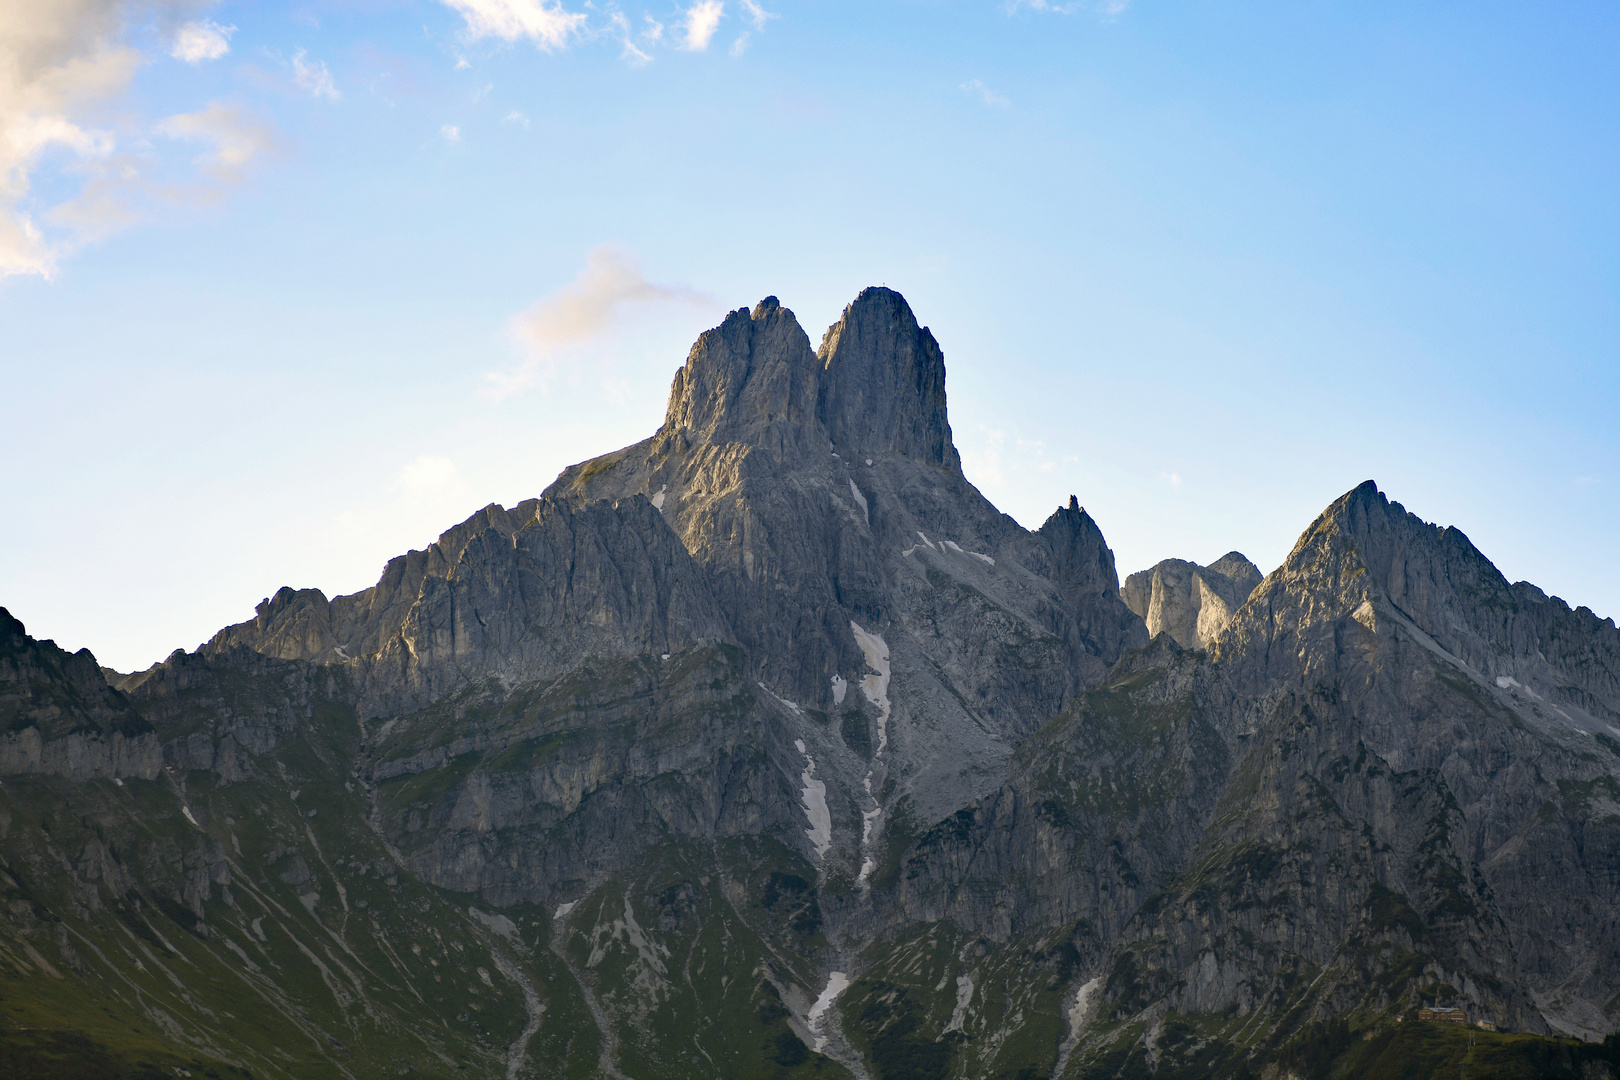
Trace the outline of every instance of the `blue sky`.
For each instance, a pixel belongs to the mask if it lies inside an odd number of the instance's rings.
[[[0,473],[0,600],[36,632],[128,671],[198,643],[285,583],[347,593],[483,504],[535,496],[564,465],[645,437],[660,421],[669,381],[695,335],[730,309],[777,294],[815,338],[864,284],[899,288],[945,349],[953,426],[970,480],[1031,528],[1074,492],[1097,519],[1126,574],[1170,555],[1207,562],[1236,547],[1270,571],[1323,506],[1367,477],[1427,520],[1460,526],[1505,572],[1609,616],[1620,615],[1620,264],[1620,10],[1611,5],[798,3],[562,4],[532,0],[215,4],[53,0],[0,20],[0,405],[7,444]]]

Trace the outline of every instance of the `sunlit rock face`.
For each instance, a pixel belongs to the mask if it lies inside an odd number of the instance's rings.
[[[0,882],[12,919],[0,925],[0,998],[71,1029],[132,1032],[96,1051],[155,1068],[294,1076],[944,1077],[1286,1074],[1307,1054],[1353,1069],[1407,1037],[1394,1018],[1440,1003],[1524,1032],[1607,1033],[1620,1015],[1620,638],[1612,624],[1502,576],[1458,531],[1426,525],[1367,483],[1331,505],[1268,578],[1235,552],[1207,567],[1171,559],[1121,584],[1100,527],[1073,496],[1033,532],[997,511],[963,476],[946,412],[944,351],[896,292],[866,289],[814,347],[792,312],[770,297],[700,336],[673,380],[665,422],[643,442],[568,467],[538,499],[480,510],[426,549],[390,560],[375,587],[344,597],[285,587],[198,650],[108,684],[88,653],[70,657],[0,616]],[[1349,1016],[1374,1038],[1327,1038]]]
[[[1246,557],[1234,550],[1207,567],[1183,560],[1167,559],[1147,570],[1130,575],[1119,592],[1129,610],[1142,617],[1151,636],[1164,632],[1184,648],[1203,649],[1230,623],[1232,615],[1264,577]]]

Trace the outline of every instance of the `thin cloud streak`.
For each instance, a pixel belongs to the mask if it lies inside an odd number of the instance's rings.
[[[609,332],[624,309],[662,303],[684,304],[707,309],[719,306],[713,297],[685,285],[661,285],[647,281],[638,263],[626,252],[611,246],[601,246],[588,253],[585,267],[572,283],[511,319],[508,330],[512,337],[529,356],[516,368],[486,374],[483,395],[496,402],[531,388],[546,389],[555,374],[561,354]]]
[[[252,164],[279,149],[279,141],[270,125],[236,107],[215,102],[197,112],[172,116],[159,123],[155,129],[158,133],[175,139],[200,141],[211,144],[212,148],[195,159],[203,172],[223,185],[241,184]]]
[[[987,106],[997,108],[1007,108],[1011,106],[1011,100],[993,90],[980,80],[974,79],[960,85],[960,89],[970,96],[975,97]]]
[[[1072,14],[1080,12],[1093,12],[1106,20],[1119,16],[1129,7],[1131,0],[1098,0],[1091,2],[1052,3],[1047,0],[1007,0],[1003,7],[1009,16],[1024,8],[1039,12],[1047,12],[1059,14]]]
[[[544,52],[557,51],[567,47],[571,40],[584,32],[587,20],[585,13],[568,11],[556,0],[441,0],[444,4],[462,15],[466,23],[464,34],[469,41],[492,37],[511,42],[526,37]]]
[[[766,11],[756,0],[741,0],[741,5],[753,27],[757,31],[764,31],[767,20],[781,17],[777,14]]]
[[[299,49],[292,58],[292,65],[294,72],[294,84],[301,90],[316,98],[325,97],[333,101],[339,100],[341,96],[323,60],[308,64],[304,58],[307,54],[305,49]]]

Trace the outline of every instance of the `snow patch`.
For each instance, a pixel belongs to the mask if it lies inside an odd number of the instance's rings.
[[[559,920],[566,917],[573,909],[576,905],[578,901],[571,901],[561,904],[559,904],[554,913],[554,919]]]
[[[795,740],[795,747],[806,757],[807,766],[801,774],[802,787],[801,796],[810,827],[804,831],[816,850],[818,859],[823,858],[831,844],[831,823],[830,812],[826,799],[826,783],[815,778],[815,763],[802,740]]]
[[[957,1000],[950,1020],[944,1032],[961,1031],[966,1018],[967,1007],[971,1001],[974,990],[974,985],[970,976],[965,973],[956,977],[957,993]]]
[[[860,507],[863,515],[863,519],[869,527],[870,524],[868,502],[865,496],[860,490],[853,479],[849,479],[850,487],[853,497]]]
[[[839,674],[835,673],[831,678],[833,699],[835,706],[841,705],[847,691],[848,683]]]
[[[667,483],[661,487],[659,491],[650,497],[650,501],[657,510],[662,511],[666,497]]]
[[[1100,977],[1096,977],[1079,987],[1067,1012],[1069,1031],[1059,1049],[1058,1059],[1051,1074],[1055,1076],[1062,1074],[1072,1054],[1079,1042],[1092,1000],[1100,983]]]
[[[995,565],[995,558],[981,553],[969,551],[968,554],[977,559],[992,567]]]
[[[801,711],[799,706],[795,703],[776,694],[772,691],[762,682],[758,682],[757,685],[779,703],[794,713],[798,715]]]
[[[882,765],[887,746],[887,727],[892,707],[887,694],[890,678],[889,649],[882,636],[868,632],[852,620],[851,627],[871,673],[862,677],[861,684],[863,695],[879,708],[878,741],[873,760],[873,769],[868,771],[863,783],[868,799],[872,800],[871,808],[863,811],[863,831],[861,844],[864,857],[856,882],[857,889],[864,892],[877,865],[872,845],[877,834],[883,808],[873,792],[873,777],[877,768]]]
[[[824,1051],[828,1038],[823,1029],[826,1014],[837,998],[849,986],[849,981],[844,972],[834,971],[829,974],[828,984],[808,1011],[806,1019],[815,1044],[813,1048],[818,1054]]]
[[[1505,689],[1512,687],[1519,687],[1521,684],[1515,679],[1509,676],[1496,676],[1495,683],[1498,688]]]
[[[200,829],[201,827],[194,816],[191,810],[188,806],[182,806],[182,812],[187,821]]]
[[[862,678],[861,687],[865,697],[879,708],[877,757],[881,758],[887,747],[887,725],[891,710],[887,692],[890,680],[889,648],[881,635],[869,633],[852,620],[850,625],[871,672]]]
[[[1085,1019],[1090,1006],[1091,999],[1100,984],[1100,977],[1095,977],[1078,988],[1073,1005],[1070,1007],[1068,1017],[1072,1036],[1077,1035]]]
[[[124,786],[122,780],[114,776],[113,781],[115,785],[120,787]],[[1617,734],[1620,734],[1618,731]]]

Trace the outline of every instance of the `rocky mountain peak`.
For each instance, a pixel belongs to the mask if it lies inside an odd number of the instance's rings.
[[[1527,687],[1561,705],[1573,706],[1609,723],[1620,719],[1611,704],[1620,693],[1620,636],[1611,620],[1599,620],[1588,608],[1574,608],[1524,581],[1512,585],[1460,529],[1426,523],[1367,481],[1334,501],[1302,535],[1285,562],[1256,592],[1251,623],[1237,635],[1273,640],[1288,634],[1328,655],[1337,647],[1339,629],[1358,622],[1372,638],[1405,634],[1483,686]],[[1583,731],[1578,714],[1570,724]]]
[[[880,286],[864,289],[825,333],[820,350],[815,352],[793,312],[769,295],[751,310],[739,308],[697,340],[673,382],[661,439],[677,445],[743,443],[777,454],[823,449],[829,444],[851,460],[878,454],[892,454],[955,470],[960,468],[946,413],[944,356],[930,331],[920,326],[901,294]]]
[[[1253,563],[1240,553],[1233,550],[1207,566],[1180,559],[1167,559],[1144,571],[1130,575],[1119,591],[1128,608],[1144,619],[1150,635],[1167,634],[1180,646],[1190,649],[1206,648],[1230,623],[1233,615],[1264,577]]]
[[[663,435],[691,443],[751,442],[779,451],[802,447],[807,439],[822,440],[815,428],[817,362],[808,338],[793,313],[770,295],[750,312],[742,307],[730,313],[719,326],[701,334],[672,384]]]
[[[961,469],[947,417],[943,353],[929,329],[920,326],[906,301],[898,292],[880,286],[864,289],[827,332],[817,355],[822,369],[817,412],[835,447],[848,458],[864,454],[891,453],[955,470]]]

